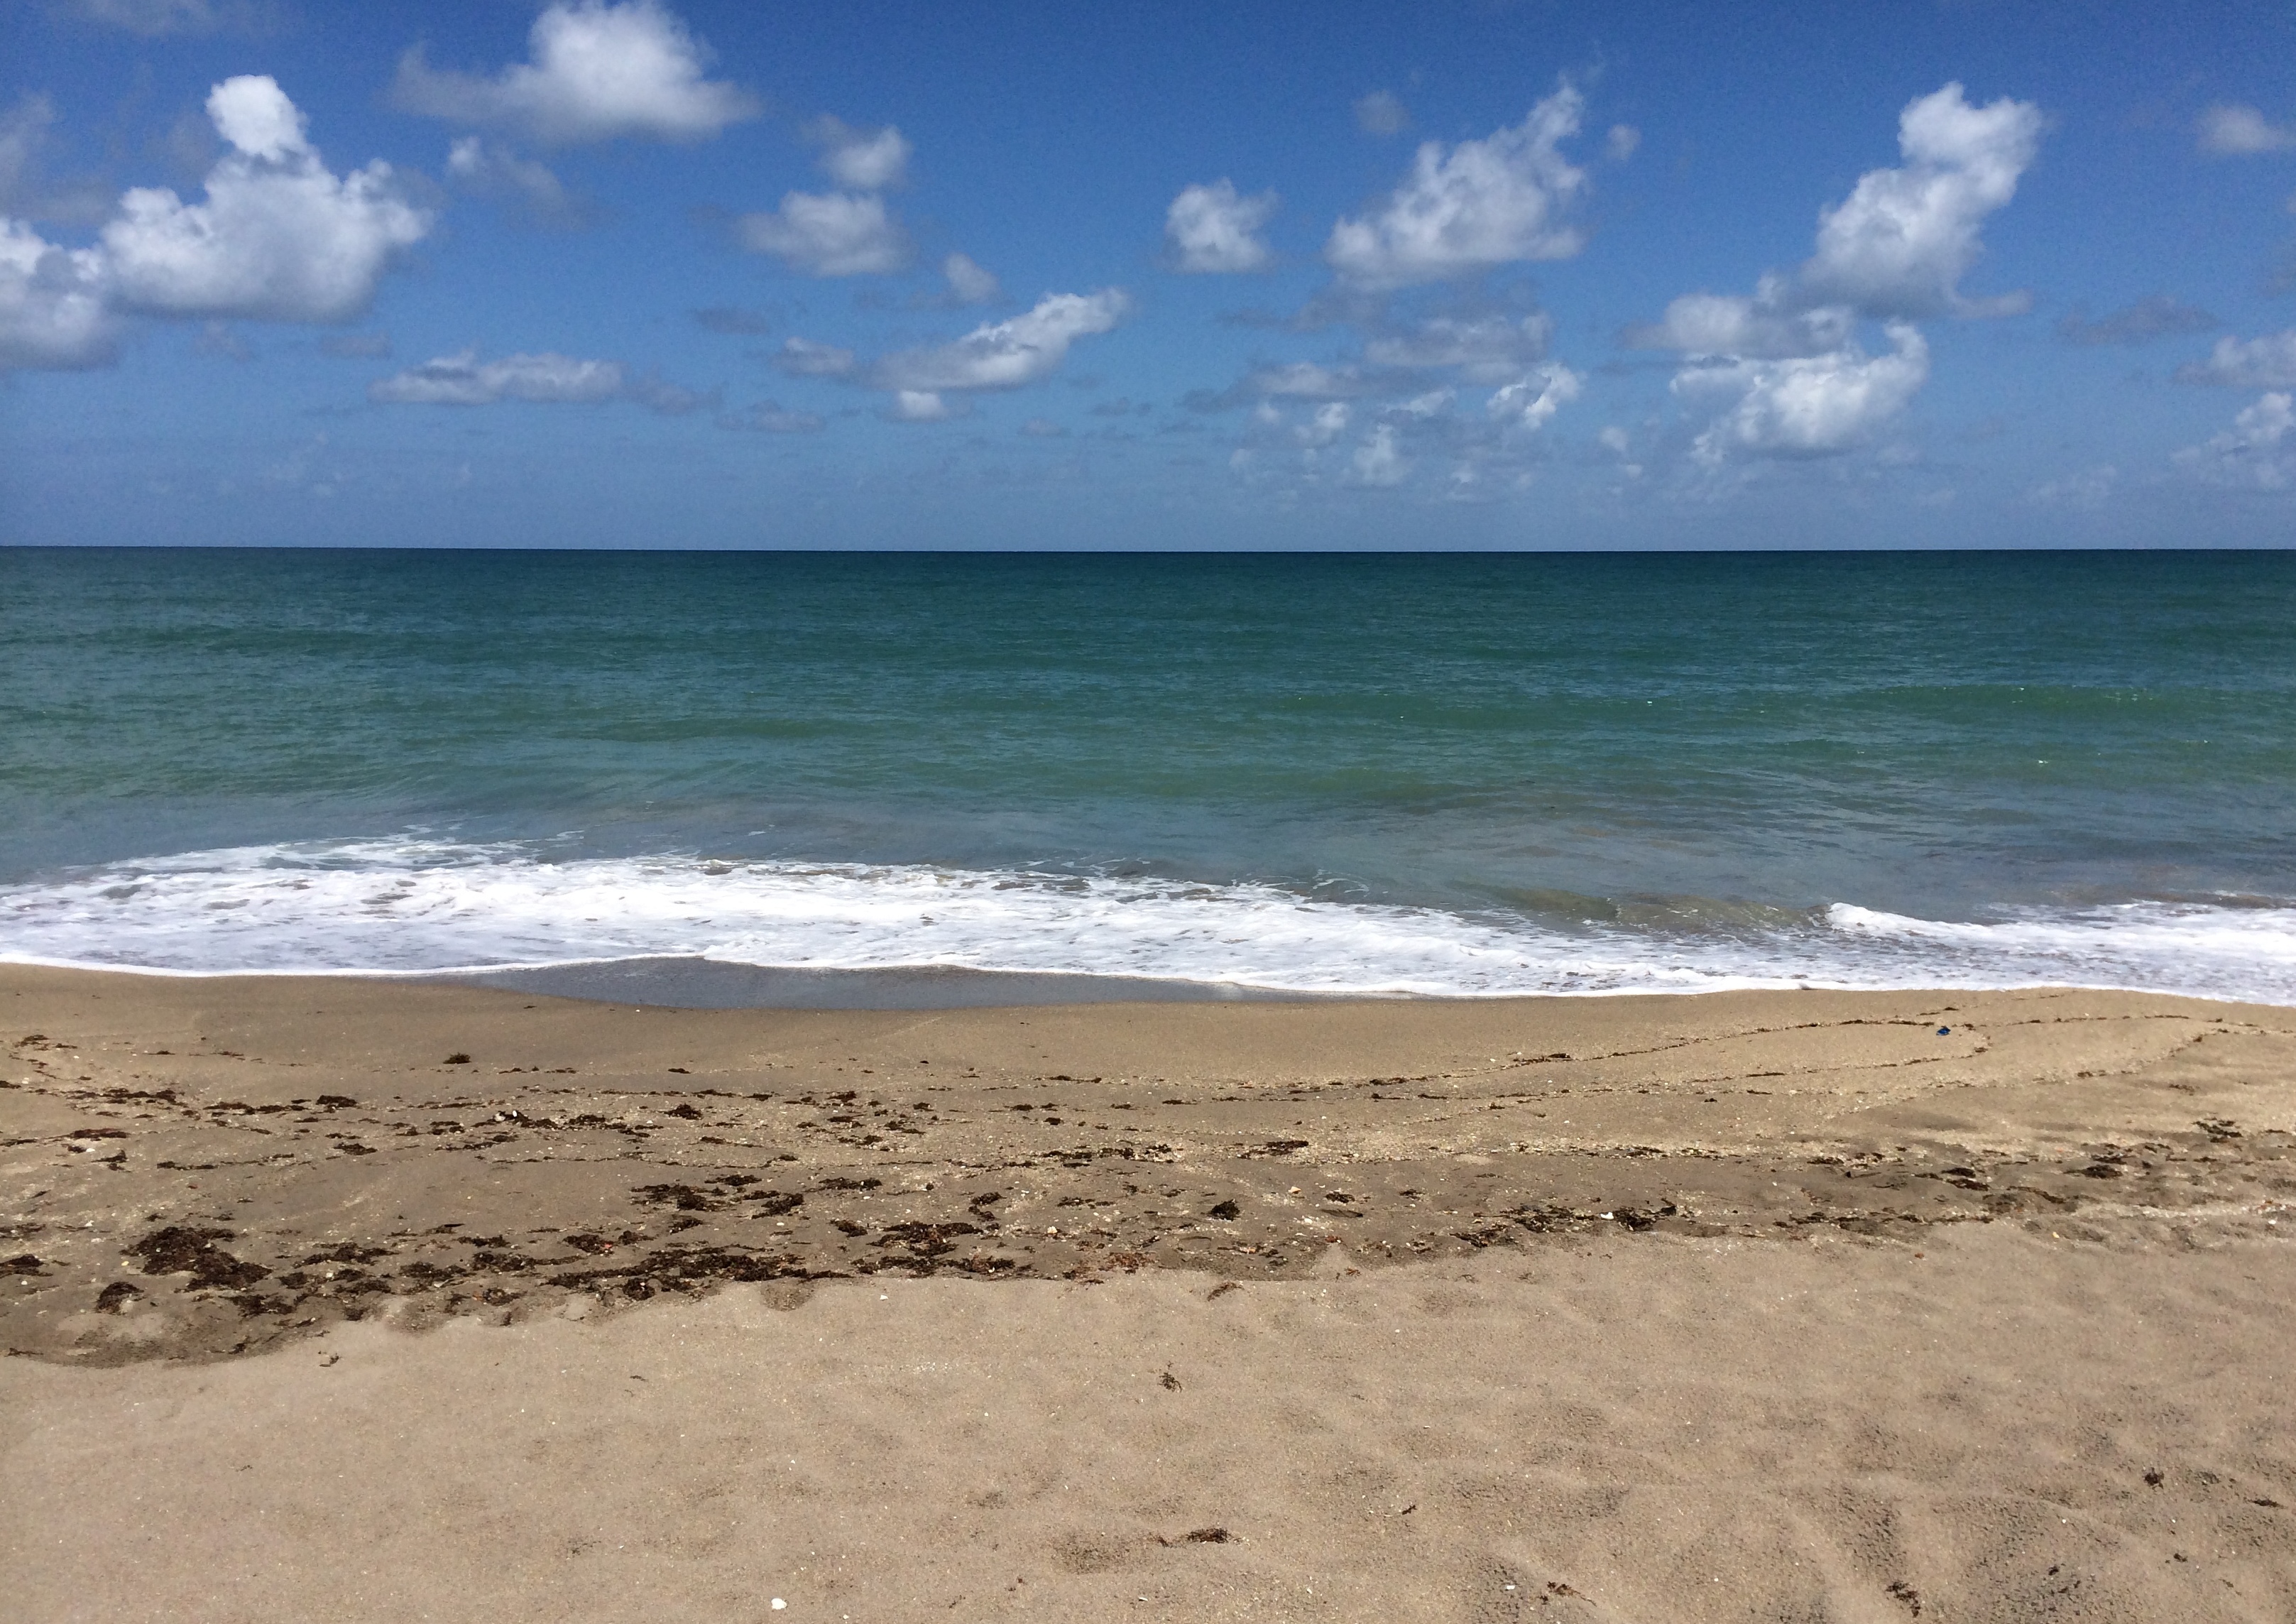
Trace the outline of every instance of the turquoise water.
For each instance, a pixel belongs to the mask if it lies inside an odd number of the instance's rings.
[[[677,956],[817,969],[931,965],[1138,975],[1324,990],[1594,991],[1753,984],[2124,984],[2296,1001],[2296,554],[2202,553],[1459,556],[906,555],[0,550],[0,957],[180,969],[433,969]]]

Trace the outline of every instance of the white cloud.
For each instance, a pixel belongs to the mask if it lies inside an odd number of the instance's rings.
[[[1387,90],[1375,90],[1357,98],[1351,106],[1357,127],[1368,133],[1380,135],[1393,135],[1406,128],[1411,121],[1408,110],[1399,99]]]
[[[1893,323],[1887,328],[1894,347],[1892,354],[1870,358],[1854,346],[1830,355],[1775,360],[1739,359],[1724,365],[1685,368],[1670,386],[1679,398],[1730,403],[1696,439],[1693,455],[1711,466],[1735,455],[1799,458],[1826,455],[1850,448],[1903,410],[1927,379],[1929,349],[1918,331],[1906,323]]]
[[[1350,480],[1357,485],[1375,488],[1395,487],[1407,476],[1412,464],[1398,448],[1396,429],[1390,424],[1381,422],[1354,453],[1350,462]]]
[[[601,0],[561,0],[543,10],[529,31],[531,62],[511,64],[492,78],[430,69],[419,45],[402,60],[392,95],[402,109],[463,123],[509,127],[545,145],[576,144],[631,135],[684,142],[708,138],[761,111],[755,98],[731,83],[704,78],[708,53],[677,17],[654,0],[616,4]]]
[[[1578,130],[1584,99],[1567,84],[1533,108],[1521,125],[1448,149],[1432,141],[1419,147],[1411,177],[1370,217],[1338,221],[1325,247],[1325,258],[1343,279],[1362,288],[1382,290],[1456,278],[1511,262],[1566,258],[1580,251],[1584,235],[1561,217],[1585,186],[1585,174],[1560,155],[1558,144]]]
[[[1583,376],[1557,363],[1548,363],[1526,376],[1496,391],[1486,403],[1489,415],[1509,425],[1536,431],[1552,419],[1563,405],[1578,398],[1583,389]]]
[[[241,76],[217,85],[207,102],[210,119],[232,148],[207,176],[205,201],[187,205],[171,189],[139,188],[122,195],[118,216],[102,230],[102,243],[112,299],[122,308],[172,316],[237,316],[284,321],[331,322],[354,318],[369,304],[381,276],[398,254],[428,234],[433,216],[401,196],[390,165],[379,160],[340,178],[329,172],[305,136],[303,115],[269,77]]]
[[[1316,447],[1331,444],[1345,432],[1350,422],[1351,408],[1343,402],[1331,402],[1317,408],[1307,423],[1295,427],[1292,431],[1294,437],[1303,447]]]
[[[1272,191],[1251,197],[1241,196],[1231,181],[1225,178],[1210,185],[1192,185],[1183,189],[1168,207],[1166,226],[1172,268],[1185,273],[1250,273],[1268,268],[1275,256],[1257,234],[1277,208],[1278,199]]]
[[[857,359],[852,350],[799,337],[787,338],[774,361],[776,369],[793,377],[846,377],[854,372]]]
[[[951,406],[939,392],[931,390],[897,390],[882,415],[891,421],[904,422],[933,422],[947,421],[962,414],[960,410]]]
[[[1983,250],[1978,232],[1986,217],[2008,203],[2035,154],[2043,123],[2037,107],[2005,98],[1975,108],[1956,82],[1906,104],[1898,119],[1903,167],[1867,171],[1843,202],[1822,211],[1814,255],[1792,275],[1765,275],[1751,297],[1695,292],[1671,301],[1661,323],[1628,330],[1625,340],[1638,347],[1677,349],[1692,359],[1671,382],[1676,398],[1718,412],[1694,442],[1694,455],[1710,466],[1734,455],[1810,457],[1849,450],[1904,409],[1928,376],[1928,348],[1910,318],[1939,315],[1995,316],[2027,308],[2024,295],[1981,301],[1964,298],[1958,283]],[[1892,353],[1871,357],[1854,340],[1860,317],[1886,321]]]
[[[954,302],[960,305],[976,305],[995,302],[1003,293],[998,278],[963,252],[951,252],[943,261],[942,270]]]
[[[1554,319],[1540,310],[1516,321],[1500,314],[1472,317],[1435,316],[1407,328],[1377,334],[1365,344],[1365,358],[1375,365],[1417,369],[1458,365],[1472,381],[1500,383],[1519,373],[1525,365],[1544,359],[1554,332]]]
[[[1028,437],[1040,439],[1066,438],[1069,432],[1067,429],[1047,419],[1033,416],[1021,424],[1017,432]]]
[[[824,115],[806,127],[805,138],[824,149],[820,161],[824,170],[841,186],[855,191],[878,191],[903,184],[913,147],[896,127],[890,125],[873,130],[849,126],[835,117]]]
[[[881,196],[838,193],[819,195],[791,191],[783,197],[777,211],[746,214],[736,220],[736,236],[747,249],[781,258],[791,267],[819,277],[885,274],[907,265],[912,250],[906,234],[888,213]]]
[[[1614,161],[1623,162],[1632,158],[1638,149],[1642,140],[1641,132],[1635,126],[1620,123],[1612,125],[1606,135],[1605,155]]]
[[[2175,461],[2210,482],[2282,491],[2296,482],[2296,403],[2286,391],[2266,394],[2237,415],[2233,427],[2201,445],[2175,452]]]
[[[0,372],[17,368],[78,369],[107,364],[115,355],[118,324],[104,298],[102,255],[88,250],[70,250],[48,242],[27,224],[0,217]]]
[[[1968,104],[1959,82],[1910,103],[1901,112],[1899,142],[1905,167],[1868,171],[1843,202],[1822,213],[1815,255],[1799,273],[1801,304],[1844,303],[1868,316],[1919,317],[1946,313],[1980,314],[2023,308],[2022,300],[1976,305],[1963,299],[1956,284],[1983,250],[1977,234],[1985,217],[2012,201],[2021,175],[2036,155],[2043,119],[2035,105],[2003,98],[1980,108]]]
[[[627,379],[620,363],[576,358],[551,352],[512,355],[492,362],[479,362],[475,349],[437,358],[368,386],[369,399],[384,404],[479,406],[510,400],[540,403],[592,403],[611,399],[624,394]]]
[[[2177,381],[2249,388],[2283,388],[2296,386],[2296,328],[2276,334],[2243,340],[2226,337],[2217,341],[2207,362],[2182,365],[2176,373]]]
[[[534,221],[556,225],[575,226],[584,220],[589,211],[546,165],[508,151],[474,135],[457,139],[451,147],[447,168],[448,176],[477,195],[508,198]]]
[[[880,387],[904,392],[1013,389],[1039,381],[1057,368],[1076,339],[1110,332],[1131,311],[1131,300],[1120,289],[1105,289],[1092,294],[1047,294],[1029,312],[1000,323],[986,324],[952,343],[890,354],[876,364],[872,375]]]
[[[2257,107],[2240,104],[2216,104],[2205,110],[2199,119],[2198,135],[2201,150],[2218,155],[2240,156],[2283,152],[2296,149],[2296,129],[2273,125]]]
[[[1733,356],[1773,358],[1817,356],[1838,351],[1848,343],[1855,322],[1854,311],[1841,305],[1793,309],[1789,288],[1779,277],[1765,276],[1755,297],[1693,292],[1671,301],[1660,324],[1630,328],[1625,340],[1636,348],[1677,349],[1693,356]]]

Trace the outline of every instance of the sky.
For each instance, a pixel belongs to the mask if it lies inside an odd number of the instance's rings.
[[[2296,5],[1889,0],[1848,6],[1506,3],[1136,4],[862,0],[811,7],[636,0],[321,5],[314,0],[0,0],[0,541],[5,544],[1066,549],[1530,549],[1988,546],[2285,546],[2296,523]]]

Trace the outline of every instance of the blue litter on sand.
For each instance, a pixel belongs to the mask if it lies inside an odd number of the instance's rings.
[[[1937,1030],[1937,1035],[1941,1036],[1946,1036],[1950,1034],[1950,1028],[1940,1026]]]

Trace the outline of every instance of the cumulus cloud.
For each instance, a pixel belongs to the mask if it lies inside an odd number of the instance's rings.
[[[1639,147],[1642,138],[1640,130],[1632,125],[1621,123],[1612,125],[1606,135],[1605,153],[1612,161],[1623,162],[1632,158]]]
[[[2187,364],[2175,373],[2177,381],[2248,388],[2283,388],[2296,386],[2296,329],[2250,340],[2219,339],[2206,363]]]
[[[1248,273],[1267,269],[1273,262],[1273,252],[1257,234],[1277,208],[1278,199],[1273,191],[1250,197],[1241,196],[1231,181],[1224,178],[1210,185],[1191,185],[1181,191],[1168,207],[1165,228],[1171,267],[1184,273]]]
[[[368,398],[380,404],[480,406],[511,400],[537,403],[594,403],[622,396],[627,379],[619,362],[575,358],[553,352],[513,355],[481,363],[474,349],[437,358],[369,385]]]
[[[2184,448],[2175,454],[2175,462],[2209,481],[2276,491],[2296,483],[2296,407],[2286,391],[2266,394],[2237,415],[2233,427],[2199,446]]]
[[[818,432],[825,427],[824,419],[814,413],[784,409],[776,401],[766,400],[756,404],[739,415],[721,415],[716,421],[720,428],[781,434]]]
[[[1367,217],[1340,219],[1326,243],[1325,258],[1341,278],[1360,288],[1382,290],[1458,278],[1508,263],[1570,258],[1583,247],[1583,234],[1562,217],[1586,185],[1585,173],[1562,157],[1558,145],[1578,131],[1584,98],[1567,83],[1532,109],[1522,124],[1449,149],[1431,140],[1419,146],[1411,177]]]
[[[1804,300],[1809,304],[1844,303],[1870,316],[1919,317],[1948,313],[1981,314],[2024,308],[2021,299],[1973,304],[1962,297],[1957,283],[1982,251],[1978,234],[1984,218],[2013,200],[2020,177],[2035,158],[2043,122],[2038,107],[2004,97],[1982,107],[1971,106],[1957,81],[1908,104],[1901,112],[1899,143],[1905,166],[1866,172],[1844,202],[1822,213],[1815,255],[1799,274]]]
[[[111,299],[121,308],[173,316],[237,316],[283,321],[333,322],[357,317],[371,300],[380,278],[397,256],[429,234],[433,217],[402,196],[390,167],[379,160],[340,178],[328,171],[306,136],[303,115],[268,76],[241,76],[217,85],[206,103],[213,124],[232,149],[207,176],[205,201],[188,205],[168,188],[138,188],[123,194],[117,217],[100,234]]]
[[[232,317],[316,322],[348,320],[364,310],[393,258],[429,233],[432,217],[401,195],[390,166],[379,161],[340,178],[330,172],[308,140],[303,114],[268,77],[242,76],[214,86],[206,105],[209,119],[230,149],[208,176],[205,201],[187,204],[172,190],[148,188],[127,192],[93,248],[66,249],[47,242],[23,222],[0,218],[0,367],[76,368],[111,360],[125,312],[198,319]]]
[[[773,360],[776,369],[792,377],[838,378],[849,376],[856,370],[856,357],[853,350],[800,337],[788,338]]]
[[[1383,422],[1376,426],[1369,437],[1354,451],[1349,466],[1350,483],[1371,488],[1389,488],[1398,485],[1408,475],[1412,464],[1400,450],[1395,426]]]
[[[1559,364],[1550,362],[1491,394],[1485,407],[1491,417],[1511,427],[1536,431],[1545,426],[1565,404],[1578,398],[1583,389],[1583,376]]]
[[[1734,356],[1768,358],[1818,356],[1839,350],[1849,341],[1857,313],[1843,305],[1795,309],[1791,291],[1783,277],[1764,276],[1754,297],[1700,292],[1683,296],[1670,302],[1660,323],[1629,328],[1624,340],[1633,348],[1677,349],[1693,356]]]
[[[1964,297],[1959,283],[1983,250],[1979,233],[1984,219],[2008,202],[2035,154],[2043,122],[2038,108],[2006,98],[1973,107],[1957,82],[1907,103],[1898,119],[1902,167],[1867,171],[1842,202],[1822,211],[1814,255],[1792,275],[1766,274],[1751,297],[1700,292],[1672,300],[1660,322],[1628,330],[1624,340],[1635,347],[1676,349],[1689,358],[1671,383],[1677,398],[1715,414],[1693,444],[1694,455],[1710,466],[1732,456],[1814,457],[1849,450],[1904,409],[1929,375],[1928,347],[1911,320],[1922,316],[1998,315],[2026,308],[2024,295],[1980,301]],[[1870,357],[1855,340],[1860,318],[1884,321],[1891,353]]]
[[[804,133],[807,140],[822,148],[821,165],[840,186],[855,191],[878,191],[903,184],[913,147],[896,127],[889,125],[873,130],[851,126],[834,117],[825,115],[808,123]]]
[[[2296,129],[2273,125],[2257,107],[2241,104],[2217,104],[2205,109],[2198,123],[2198,144],[2203,152],[2223,156],[2245,156],[2296,150]]]
[[[2061,340],[2084,347],[2109,345],[2138,346],[2162,338],[2209,331],[2218,324],[2214,316],[2161,294],[2154,294],[2091,322],[2085,308],[2077,308],[2060,320],[2055,330]]]
[[[573,226],[587,223],[591,211],[583,201],[567,189],[554,171],[538,160],[522,157],[474,135],[457,139],[450,149],[447,169],[448,177],[476,195],[503,199],[512,202],[520,213],[537,224]]]
[[[1314,448],[1331,444],[1347,431],[1352,418],[1352,408],[1345,402],[1330,402],[1317,408],[1306,423],[1295,426],[1292,431],[1293,437],[1304,447]]]
[[[104,297],[104,270],[101,255],[90,250],[70,250],[48,242],[27,224],[0,217],[0,371],[20,368],[78,369],[105,365],[115,356],[119,324]]]
[[[952,252],[943,260],[942,272],[949,290],[949,299],[957,305],[991,304],[1002,296],[1001,283],[996,276],[962,252]]]
[[[951,343],[898,352],[879,359],[871,374],[877,386],[896,391],[923,393],[1018,388],[1041,380],[1058,367],[1077,339],[1110,332],[1132,310],[1131,299],[1122,290],[1111,288],[1090,294],[1047,294],[1028,312],[1003,322],[986,324]]]
[[[790,192],[775,212],[754,212],[739,217],[735,224],[736,238],[749,250],[779,258],[793,268],[817,277],[886,274],[906,266],[912,254],[909,238],[877,195],[839,193],[822,194]]]
[[[1357,99],[1351,106],[1357,127],[1367,133],[1380,135],[1393,135],[1406,129],[1412,120],[1405,104],[1390,92],[1382,89],[1371,92]]]
[[[1734,456],[1808,458],[1839,453],[1866,440],[1875,429],[1900,413],[1926,380],[1929,365],[1927,343],[1911,324],[1895,321],[1888,326],[1893,353],[1870,358],[1854,345],[1828,355],[1774,360],[1742,358],[1719,365],[1685,368],[1671,382],[1677,397],[1707,404],[1727,403],[1693,443],[1697,459],[1711,466]]]
[[[756,98],[729,82],[706,79],[707,51],[677,17],[655,0],[615,4],[604,0],[561,0],[541,12],[529,30],[530,62],[511,64],[491,78],[430,68],[419,45],[402,59],[391,94],[404,110],[462,123],[511,127],[542,145],[569,145],[634,135],[680,142],[706,139],[761,111]]]

